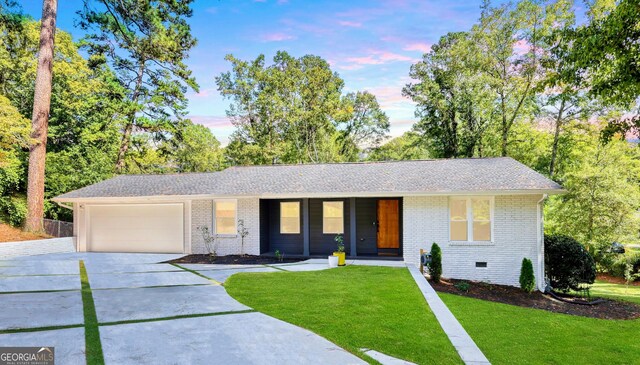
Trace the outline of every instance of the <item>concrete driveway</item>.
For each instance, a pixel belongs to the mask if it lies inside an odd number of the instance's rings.
[[[54,346],[57,364],[85,364],[85,326],[79,262],[84,261],[99,325],[99,334],[106,364],[209,364],[213,363],[240,364],[362,364],[362,360],[312,332],[257,312],[229,297],[221,283],[238,271],[254,272],[316,270],[326,268],[325,261],[281,266],[187,265],[183,268],[159,263],[180,255],[74,253],[61,253],[0,260],[0,346]]]

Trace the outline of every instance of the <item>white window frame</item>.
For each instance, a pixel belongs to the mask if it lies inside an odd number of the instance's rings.
[[[301,233],[301,225],[300,221],[301,215],[301,206],[300,201],[281,201],[280,204],[280,234],[287,235],[297,235]],[[297,232],[285,232],[283,231],[282,220],[283,216],[282,215],[283,210],[282,207],[283,204],[296,204],[297,206],[298,216],[297,214],[298,222],[298,228]],[[293,217],[289,217],[287,218],[291,218]]]
[[[494,208],[495,196],[453,196],[449,198],[447,215],[448,225],[448,233],[449,241],[455,243],[466,243],[489,244],[494,244]],[[488,199],[490,204],[490,226],[491,234],[490,241],[475,241],[473,235],[473,213],[472,200],[474,199]],[[451,238],[451,201],[462,200],[466,201],[467,217],[467,241],[453,240]]]
[[[213,202],[213,210],[212,214],[213,222],[212,227],[213,225],[213,232],[215,236],[220,237],[237,237],[237,228],[234,234],[228,233],[217,233],[217,219],[216,215],[217,209],[217,202],[234,202],[235,206],[234,217],[234,223],[237,227],[238,213],[238,199],[214,199]]]
[[[322,233],[326,235],[337,235],[344,234],[345,228],[345,218],[344,205],[344,201],[340,200],[325,200],[323,201],[322,202]],[[342,207],[342,232],[328,232],[326,231],[325,222],[324,207],[325,203],[340,203]]]

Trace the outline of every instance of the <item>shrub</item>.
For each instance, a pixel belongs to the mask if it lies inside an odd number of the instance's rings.
[[[461,291],[466,292],[470,289],[470,285],[468,282],[464,281],[461,281],[454,284],[454,287]]]
[[[20,227],[22,226],[26,217],[27,211],[26,198],[19,196],[5,196],[0,198],[0,215],[4,221],[8,223],[13,226]]]
[[[550,281],[552,288],[564,291],[574,290],[578,291],[583,289],[581,284],[592,284],[595,280],[596,273],[594,260],[590,253],[578,242],[574,239],[570,237],[561,235],[546,235],[544,240],[545,242],[545,262],[546,274]]]
[[[440,247],[434,242],[432,245],[430,253],[432,260],[429,266],[429,273],[432,280],[436,282],[440,281],[442,273],[442,255]]]
[[[533,267],[531,260],[527,258],[523,258],[522,263],[520,276],[519,280],[521,289],[528,293],[530,293],[534,290],[535,286],[535,279]]]
[[[640,252],[628,251],[626,254],[620,255],[613,262],[609,268],[609,274],[618,277],[624,278],[629,275],[640,274]]]

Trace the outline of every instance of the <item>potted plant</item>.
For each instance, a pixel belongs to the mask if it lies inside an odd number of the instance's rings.
[[[337,251],[333,252],[333,256],[336,256],[338,259],[338,266],[343,266],[345,265],[345,261],[346,255],[344,251],[345,247],[344,244],[344,240],[342,235],[336,235],[334,239],[337,245]]]

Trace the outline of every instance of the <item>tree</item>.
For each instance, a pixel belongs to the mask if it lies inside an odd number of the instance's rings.
[[[640,152],[635,148],[631,148],[626,142],[617,140],[605,145],[597,142],[600,130],[592,127],[583,132],[583,142],[573,142],[573,151],[568,164],[560,178],[561,184],[568,190],[567,194],[552,198],[546,208],[547,223],[545,228],[547,232],[568,235],[583,243],[591,253],[595,253],[604,247],[608,247],[613,241],[624,241],[628,239],[635,239],[640,227],[636,213],[640,207]]]
[[[27,215],[24,228],[28,231],[43,231],[44,205],[45,175],[45,166],[47,135],[51,96],[52,82],[52,75],[57,8],[57,0],[44,0],[41,24],[40,45],[38,56],[38,64],[36,77],[32,118],[32,129],[31,133],[32,143],[30,147],[29,156],[27,195]]]
[[[62,219],[72,219],[70,210],[48,202],[49,198],[102,180],[112,175],[118,144],[121,103],[124,95],[110,70],[102,64],[91,63],[81,56],[70,34],[58,29],[55,35],[55,41],[51,105],[49,115],[46,152],[44,207],[46,217]],[[40,27],[39,23],[14,14],[13,18],[7,15],[13,22],[0,24],[0,92],[7,97],[18,114],[27,118],[31,118],[36,74]],[[22,146],[14,145],[12,154],[17,157],[14,164],[14,183],[8,184],[2,194],[14,196],[13,202],[20,202],[25,192],[27,167]],[[14,209],[5,204],[5,208]]]
[[[273,164],[283,154],[285,142],[282,137],[284,128],[282,120],[276,117],[276,111],[273,105],[275,102],[274,98],[278,95],[271,84],[268,77],[268,71],[265,67],[265,59],[262,54],[250,62],[240,60],[228,54],[225,59],[232,64],[232,70],[216,77],[216,83],[221,94],[232,101],[227,113],[236,129],[231,136],[227,151],[229,159],[232,164]]]
[[[410,160],[414,160],[427,159],[431,157],[429,151],[423,142],[422,138],[415,131],[409,131],[398,137],[390,139],[390,140],[378,147],[372,149],[367,157],[367,160],[374,161],[387,161]]]
[[[226,58],[232,65],[232,70],[221,74],[215,79],[221,94],[232,102],[227,113],[236,128],[226,149],[226,156],[231,164],[258,164],[324,162],[352,160],[357,158],[357,150],[367,144],[377,143],[388,130],[388,121],[372,94],[364,92],[342,95],[343,81],[330,67],[328,63],[318,56],[308,55],[296,58],[281,50],[275,56],[271,65],[265,65],[265,57],[261,55],[252,61],[243,61],[229,54]]]
[[[565,61],[570,69],[566,80],[574,86],[589,85],[589,95],[597,98],[608,106],[614,106],[633,111],[633,113],[611,119],[603,132],[604,141],[608,141],[616,135],[623,139],[630,133],[640,137],[640,108],[637,103],[640,92],[640,30],[637,23],[640,16],[640,5],[637,0],[624,0],[616,2],[605,0],[591,2],[589,10],[589,22],[577,27],[562,30],[561,36],[566,37],[569,41],[566,51]]]
[[[94,61],[104,60],[113,68],[120,84],[126,91],[127,103],[122,111],[126,118],[122,127],[122,137],[115,164],[116,172],[122,172],[125,168],[125,159],[131,143],[131,138],[134,131],[152,133],[156,139],[168,138],[167,135],[175,131],[176,125],[186,113],[186,99],[184,94],[189,87],[197,92],[198,86],[184,62],[190,49],[195,46],[196,40],[190,35],[190,28],[186,21],[192,14],[191,0],[182,1],[156,0],[101,0],[93,2],[85,0],[84,9],[79,12],[81,28],[90,32],[82,42]]]
[[[489,78],[488,85],[493,92],[494,107],[498,114],[501,137],[500,155],[508,156],[509,135],[514,124],[525,116],[531,115],[535,109],[534,91],[540,79],[540,64],[541,52],[546,49],[545,38],[551,31],[559,17],[562,7],[556,7],[553,3],[546,5],[534,1],[524,0],[515,4],[507,3],[493,8],[488,0],[483,3],[480,23],[472,27],[471,36],[478,49],[476,56],[480,59],[482,72]]]
[[[567,35],[567,31],[575,25],[575,16],[571,9],[573,1],[565,0],[555,2],[557,17],[552,32],[547,35],[545,42],[550,48],[542,54],[541,63],[543,77],[536,91],[540,93],[538,99],[542,107],[541,113],[543,117],[551,122],[554,136],[551,148],[551,154],[547,173],[553,178],[557,170],[558,151],[561,135],[566,124],[572,121],[586,120],[603,107],[598,108],[588,94],[588,84],[575,84],[569,81],[573,78],[574,69],[567,61],[572,49],[572,41]]]
[[[168,146],[170,151],[171,158],[174,162],[176,171],[181,172],[204,172],[217,171],[223,169],[224,165],[222,151],[220,147],[220,143],[212,133],[210,129],[202,125],[194,124],[188,120],[183,122],[183,126],[180,126],[178,133]]]
[[[426,143],[434,156],[447,158],[464,156],[471,157],[476,153],[482,154],[482,136],[491,119],[489,108],[490,95],[485,90],[483,77],[478,75],[478,65],[476,61],[474,47],[467,32],[445,34],[432,48],[430,52],[424,55],[422,61],[411,66],[410,76],[419,82],[407,84],[403,89],[403,94],[417,103],[415,115],[421,119],[415,124],[413,129],[424,137]]]
[[[341,113],[338,117],[340,152],[344,159],[351,161],[355,161],[359,158],[358,153],[362,148],[369,149],[377,147],[385,137],[389,131],[390,127],[389,118],[381,109],[374,95],[366,91],[362,92],[348,93],[342,98]]]
[[[30,145],[30,124],[28,119],[24,118],[5,96],[0,95],[0,196],[6,196],[10,191],[17,189],[22,179],[23,170],[19,155],[19,149],[26,148]]]

